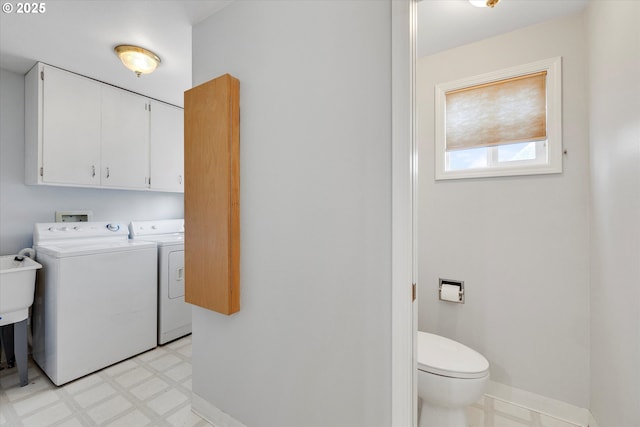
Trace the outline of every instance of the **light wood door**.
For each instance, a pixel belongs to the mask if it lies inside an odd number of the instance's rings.
[[[185,301],[227,315],[240,310],[240,247],[239,200],[240,185],[239,142],[239,81],[230,75],[226,74],[185,92],[184,151],[185,177]]]

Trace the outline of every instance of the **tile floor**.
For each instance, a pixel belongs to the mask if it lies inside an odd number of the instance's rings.
[[[59,387],[53,384],[31,359],[29,363],[29,385],[20,387],[16,368],[0,370],[0,427],[88,426],[131,427],[153,426],[202,427],[210,425],[191,412],[191,335],[152,350]]]
[[[187,336],[57,388],[30,359],[29,366],[29,385],[20,387],[16,368],[0,370],[0,427],[98,426],[119,427],[160,427],[165,426],[188,427],[206,427],[211,426],[190,411],[191,393],[191,336]],[[467,409],[471,427],[581,427],[576,425],[505,402],[485,395],[480,401]]]
[[[493,398],[485,395],[479,402],[467,408],[467,412],[470,423],[470,427],[583,427],[581,426],[530,410],[526,408]]]

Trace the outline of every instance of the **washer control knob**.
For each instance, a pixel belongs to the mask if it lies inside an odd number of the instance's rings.
[[[50,227],[49,226],[48,231],[52,232],[56,232],[57,231],[55,227]]]
[[[155,230],[158,228],[156,225],[152,225],[151,227],[154,231]]]
[[[115,232],[119,230],[120,228],[121,227],[117,224],[107,224],[106,228],[110,231]]]

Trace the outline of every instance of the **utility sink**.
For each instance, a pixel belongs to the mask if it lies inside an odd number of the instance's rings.
[[[27,319],[29,307],[33,304],[35,285],[35,278],[36,270],[42,268],[42,265],[26,256],[9,255],[0,257],[0,326],[11,324]]]

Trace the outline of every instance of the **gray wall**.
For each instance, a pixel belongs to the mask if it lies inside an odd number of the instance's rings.
[[[193,78],[194,86],[228,72],[241,80],[241,311],[229,317],[195,307],[193,315],[193,393],[250,427],[383,426],[391,425],[391,307],[391,148],[390,1],[319,1],[238,1],[193,28]]]
[[[422,58],[418,62],[417,98],[419,167],[419,266],[419,329],[443,335],[464,343],[484,354],[490,362],[492,380],[583,407],[589,406],[589,299],[588,150],[586,58],[582,14],[544,23]],[[556,56],[563,56],[563,144],[567,151],[563,174],[445,181],[434,181],[434,85]],[[465,281],[467,301],[464,305],[438,301],[438,277]]]
[[[640,426],[640,168],[640,4],[636,1],[591,1],[587,11],[589,58],[588,65],[590,104],[591,182],[592,190],[591,217],[591,409],[600,427]]]
[[[135,219],[139,220],[183,217],[183,194],[97,189],[69,188],[46,186],[25,186],[24,181],[24,76],[0,68],[0,254],[12,254],[25,247],[30,247],[32,243],[33,224],[39,222],[53,222],[55,218],[55,211],[68,210],[92,210],[96,221],[117,221],[128,222]]]

